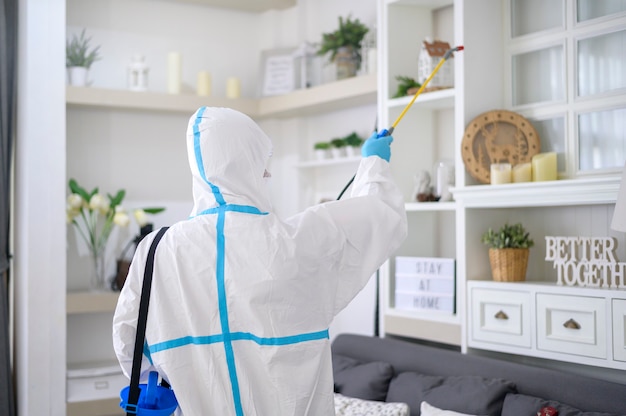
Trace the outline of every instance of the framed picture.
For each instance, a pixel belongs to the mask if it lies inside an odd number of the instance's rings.
[[[284,48],[279,49],[263,51],[261,55],[262,81],[261,96],[268,96],[279,95],[291,92],[296,89],[295,80],[295,55],[294,57],[295,48]]]

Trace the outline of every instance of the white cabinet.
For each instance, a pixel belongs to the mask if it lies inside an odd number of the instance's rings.
[[[623,370],[626,369],[624,335],[626,296],[624,291],[559,286],[548,283],[509,283],[482,281],[469,281],[468,288],[470,309],[468,322],[470,335],[468,342],[469,347],[481,349]]]
[[[531,322],[532,310],[530,294],[526,292],[517,290],[496,290],[477,287],[470,287],[469,294],[469,311],[470,339],[474,341],[508,345],[527,348],[531,348]]]
[[[613,299],[612,304],[613,341],[613,359],[619,361],[626,362],[626,300],[620,299]]]
[[[537,321],[537,348],[540,350],[605,359],[607,358],[607,344],[606,340],[607,330],[607,316],[606,300],[602,297],[559,295],[540,293],[536,294]]]

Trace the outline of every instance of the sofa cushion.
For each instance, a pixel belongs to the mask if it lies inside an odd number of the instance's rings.
[[[556,401],[543,399],[536,397],[520,394],[508,394],[505,399],[502,411],[502,416],[521,416],[536,415],[543,407],[554,407],[558,412],[558,416],[619,416],[614,414],[598,412],[584,412]]]
[[[336,416],[409,416],[409,408],[407,404],[403,403],[388,403],[377,401],[372,401],[343,396],[343,395],[335,393],[334,399]]]
[[[475,415],[470,415],[463,413],[456,412],[449,410],[440,409],[436,407],[431,405],[427,401],[423,401],[420,406],[420,412],[421,416],[473,416]]]
[[[390,381],[394,374],[393,368],[390,364],[383,362],[372,362],[363,364],[347,357],[340,357],[333,356],[334,387],[335,392],[347,396],[367,400],[385,401]]]
[[[515,392],[515,385],[508,381],[500,379],[491,379],[475,376],[451,376],[447,377],[424,375],[411,372],[403,372],[391,380],[386,400],[390,401],[407,403],[411,409],[411,416],[420,416],[420,403],[425,400],[430,404],[439,408],[475,415],[499,416],[502,411],[503,402],[506,394]]]

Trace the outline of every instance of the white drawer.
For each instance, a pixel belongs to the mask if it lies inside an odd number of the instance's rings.
[[[472,288],[470,294],[470,300],[472,316],[471,321],[471,335],[473,340],[530,348],[531,344],[530,314],[531,306],[530,293],[513,291]]]
[[[560,295],[537,293],[537,348],[541,350],[598,358],[606,359],[607,355],[606,334],[606,300],[602,298]]]
[[[626,300],[622,299],[613,299],[612,303],[613,327],[613,359],[619,361],[626,361]]]
[[[87,401],[111,398],[119,398],[120,391],[125,387],[129,385],[129,380],[123,375],[119,366],[111,366],[109,367],[94,367],[92,368],[84,367],[68,369],[67,374],[67,402],[74,402]]]

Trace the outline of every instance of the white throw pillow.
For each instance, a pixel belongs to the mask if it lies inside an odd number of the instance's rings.
[[[377,401],[370,401],[344,396],[335,392],[334,399],[336,416],[409,416],[409,406],[404,403],[389,403]]]
[[[425,401],[422,401],[420,407],[420,412],[421,416],[473,416],[475,415],[470,415],[453,411],[447,410],[443,410],[435,407],[431,405]]]

